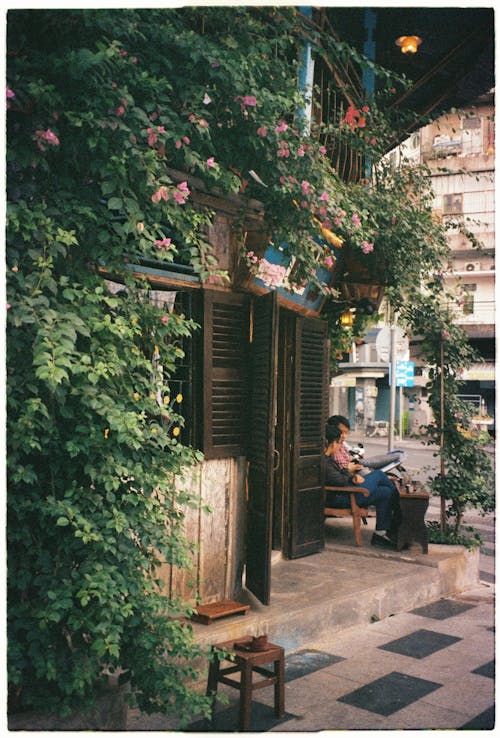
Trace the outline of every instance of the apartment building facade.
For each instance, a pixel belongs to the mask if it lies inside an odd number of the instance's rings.
[[[495,169],[494,92],[483,96],[467,109],[450,113],[412,134],[409,139],[388,155],[396,167],[403,159],[428,165],[432,177],[435,213],[450,225],[447,236],[450,247],[450,258],[445,275],[449,287],[460,296],[462,307],[457,313],[457,321],[465,331],[480,359],[463,373],[464,385],[462,391],[465,399],[472,403],[477,424],[491,432],[494,428],[495,396]],[[330,410],[349,415],[352,423],[359,431],[378,423],[382,429],[389,417],[388,365],[377,349],[384,323],[382,314],[381,323],[367,333],[361,346],[353,346],[348,362],[340,364],[341,373],[331,380]],[[410,341],[408,358],[416,364],[413,387],[397,392],[397,418],[405,413],[411,432],[418,433],[419,426],[431,421],[430,412],[425,399],[426,368],[418,359],[418,343]],[[470,240],[456,225],[461,220],[481,247],[474,247]]]

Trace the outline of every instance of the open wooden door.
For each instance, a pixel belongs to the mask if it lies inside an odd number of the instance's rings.
[[[324,548],[323,477],[324,453],[324,430],[328,407],[328,349],[327,326],[324,321],[300,317],[296,319],[295,336],[294,397],[289,400],[294,403],[290,482],[288,504],[286,546],[285,555],[289,558],[296,558],[318,552]]]
[[[251,347],[251,388],[250,425],[248,459],[249,463],[248,478],[247,522],[246,543],[247,547],[246,564],[246,587],[264,604],[270,604],[270,578],[272,535],[274,460],[274,436],[276,420],[277,328],[278,316],[277,295],[274,291],[254,300]]]

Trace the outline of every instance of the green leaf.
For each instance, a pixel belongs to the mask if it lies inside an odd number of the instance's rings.
[[[116,197],[111,197],[108,201],[107,205],[109,210],[121,210],[123,206],[123,202],[122,198]]]

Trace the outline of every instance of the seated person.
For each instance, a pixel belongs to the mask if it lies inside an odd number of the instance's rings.
[[[370,469],[379,469],[391,463],[399,463],[406,455],[404,451],[400,450],[396,450],[383,454],[367,458],[363,458],[362,463],[353,462],[345,445],[350,426],[348,419],[340,415],[334,415],[328,419],[327,424],[338,427],[342,433],[342,445],[340,453],[344,458],[346,463],[352,464],[349,470],[360,472],[363,476],[368,473]]]
[[[326,471],[325,482],[326,486],[361,486],[367,489],[370,494],[366,498],[361,492],[355,496],[356,502],[360,507],[376,506],[376,520],[375,531],[371,540],[372,545],[378,545],[392,549],[396,548],[394,541],[389,537],[388,533],[395,524],[399,509],[399,496],[396,488],[384,472],[377,470],[371,472],[364,478],[358,473],[342,466],[336,458],[342,446],[342,433],[338,427],[327,424],[326,433],[327,447],[325,451],[326,458]],[[346,508],[350,507],[350,493],[337,493],[327,490],[325,506]]]

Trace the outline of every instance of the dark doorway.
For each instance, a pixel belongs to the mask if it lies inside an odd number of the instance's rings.
[[[327,412],[328,348],[325,322],[315,318],[308,318],[277,306],[276,300],[266,296],[254,301],[254,310],[251,348],[252,364],[251,382],[252,412],[249,464],[246,586],[265,604],[269,604],[271,583],[271,550],[281,550],[285,558],[296,558],[318,552],[324,547],[323,489],[323,430]]]

